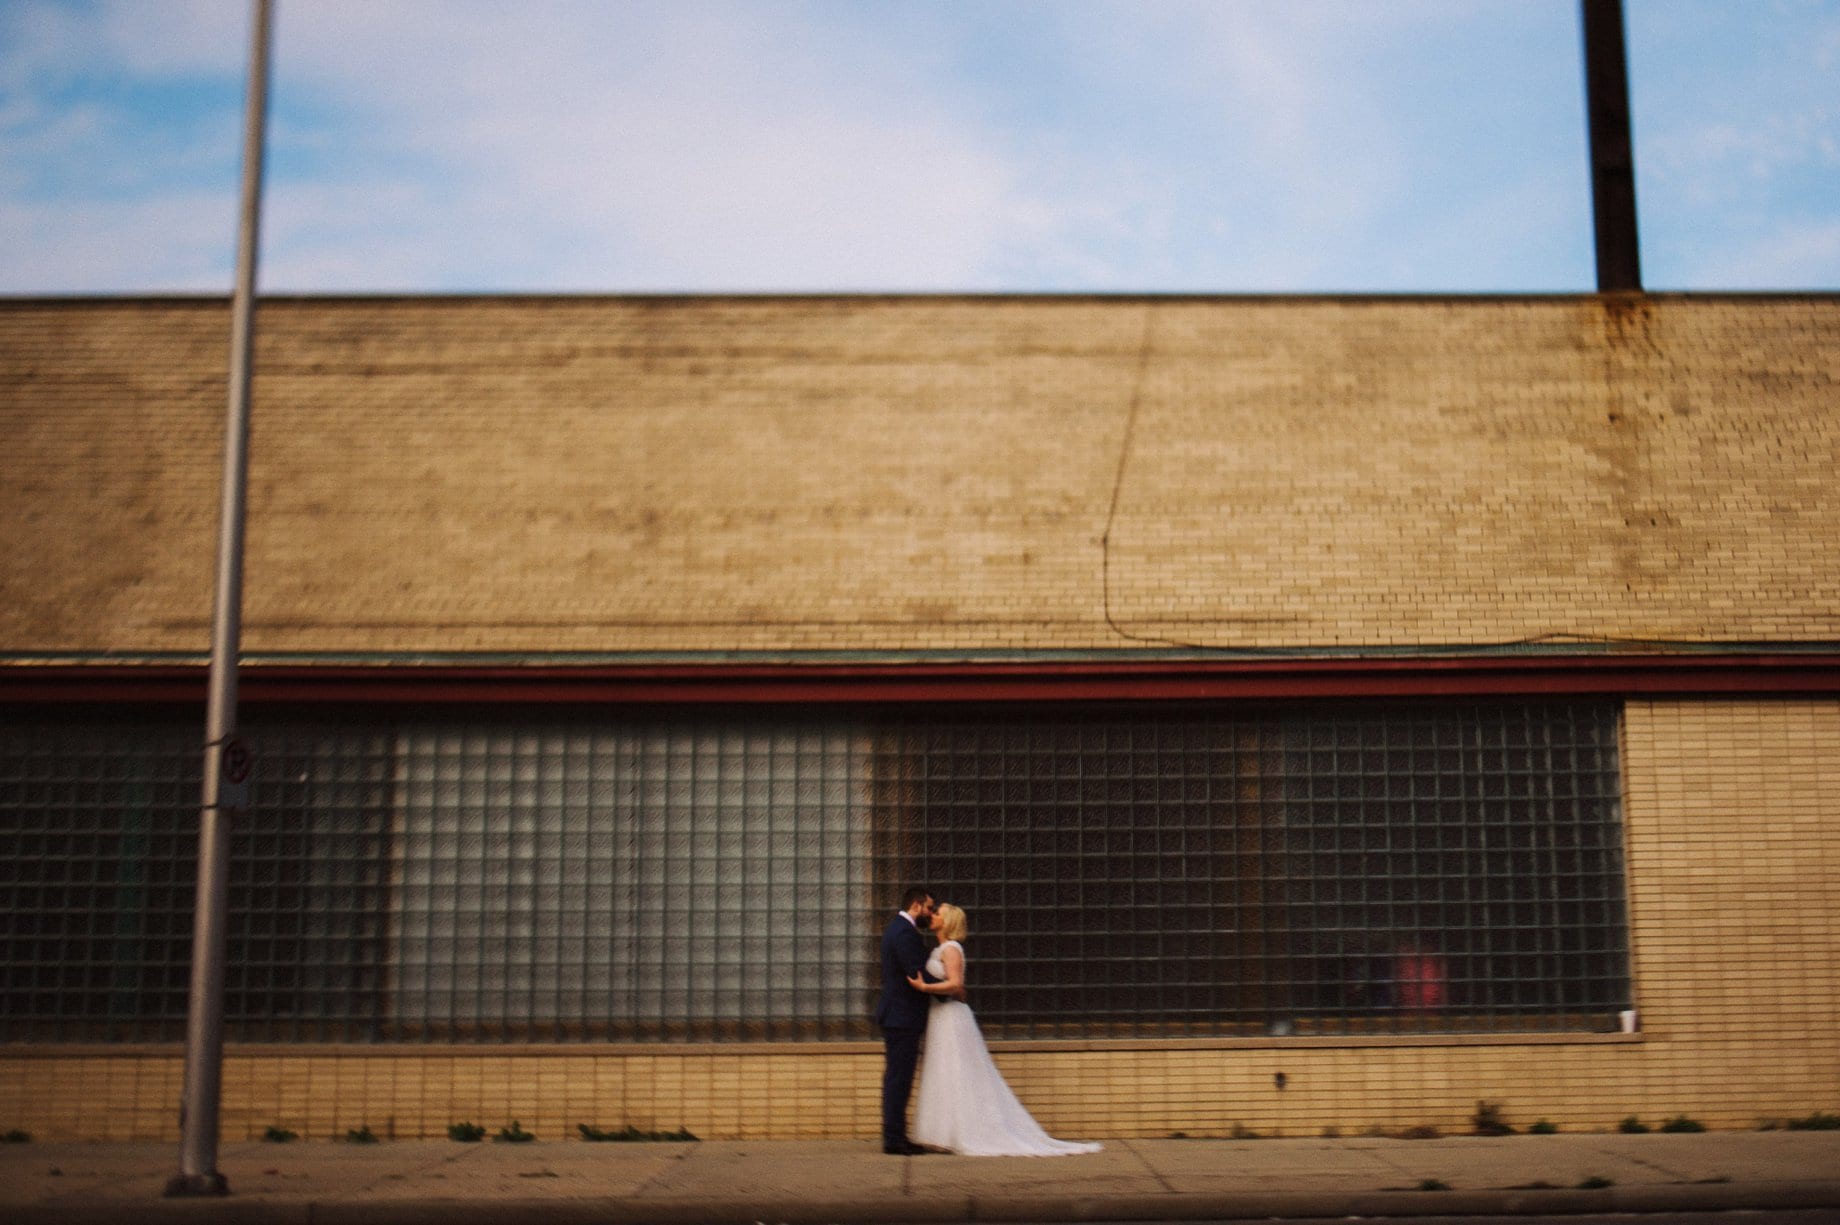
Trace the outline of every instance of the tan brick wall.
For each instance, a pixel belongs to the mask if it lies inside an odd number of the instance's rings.
[[[1227,646],[1468,645],[1566,637],[1761,641],[1839,639],[1840,417],[1840,297],[1654,297],[1624,301],[1594,297],[1521,299],[412,299],[271,301],[262,308],[255,394],[244,646],[250,651],[1028,650],[1199,644]],[[228,308],[207,301],[0,302],[0,524],[0,653],[206,651]]]
[[[1331,1040],[1249,1044],[1222,1049],[1004,1050],[997,1056],[1011,1083],[1049,1129],[1070,1137],[1230,1133],[1237,1126],[1295,1136],[1430,1124],[1462,1132],[1479,1100],[1499,1101],[1520,1127],[1544,1117],[1569,1129],[1607,1129],[1632,1113],[1655,1125],[1681,1112],[1723,1129],[1840,1108],[1840,701],[1631,702],[1625,718],[1628,870],[1641,1033],[1638,1040],[1340,1045]],[[644,1052],[390,1052],[234,1055],[226,1061],[223,1117],[226,1134],[245,1138],[277,1123],[318,1139],[367,1125],[380,1135],[443,1135],[449,1122],[472,1121],[496,1129],[514,1118],[546,1140],[572,1137],[576,1124],[688,1130],[705,1137],[875,1136],[879,1126],[879,1053],[855,1046],[847,1049]],[[0,1128],[20,1126],[46,1137],[176,1137],[180,1060],[163,1055],[0,1058]]]

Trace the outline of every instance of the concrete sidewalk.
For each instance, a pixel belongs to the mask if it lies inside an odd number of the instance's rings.
[[[1718,1132],[1681,1135],[1572,1135],[1434,1139],[1114,1140],[1097,1155],[1047,1159],[891,1158],[867,1141],[641,1143],[388,1141],[374,1145],[233,1143],[219,1154],[232,1194],[218,1199],[164,1199],[161,1191],[177,1169],[177,1145],[165,1143],[39,1143],[0,1146],[0,1220],[16,1223],[300,1222],[305,1225],[503,1222],[736,1225],[757,1223],[1174,1220],[1833,1207],[1840,1222],[1840,1132]]]

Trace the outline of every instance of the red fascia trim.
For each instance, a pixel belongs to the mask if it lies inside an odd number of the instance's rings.
[[[239,687],[243,703],[265,703],[808,704],[1231,700],[1489,696],[1840,695],[1840,655],[1733,654],[1484,658],[906,664],[689,664],[617,666],[265,665],[243,667]],[[0,702],[203,702],[208,674],[203,666],[33,665],[0,668]]]

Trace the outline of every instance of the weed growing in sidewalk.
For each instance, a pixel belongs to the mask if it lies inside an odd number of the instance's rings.
[[[1450,1185],[1436,1178],[1426,1178],[1419,1183],[1417,1189],[1421,1191],[1447,1191],[1451,1189]]]
[[[459,1142],[473,1143],[481,1141],[486,1134],[487,1129],[483,1126],[468,1121],[450,1124],[447,1129],[447,1133],[450,1139]]]
[[[345,1138],[347,1142],[357,1144],[374,1144],[379,1142],[379,1138],[372,1132],[367,1124],[357,1129],[348,1130]]]
[[[1788,1120],[1785,1125],[1788,1130],[1822,1131],[1831,1130],[1840,1130],[1840,1115],[1817,1112],[1804,1118]]]
[[[1515,1129],[1504,1120],[1501,1103],[1485,1101],[1478,1101],[1473,1119],[1474,1130],[1477,1135],[1488,1136],[1503,1136],[1513,1134]]]
[[[1529,1127],[1529,1134],[1542,1135],[1557,1134],[1560,1130],[1558,1125],[1543,1118]]]
[[[1697,1133],[1706,1131],[1704,1124],[1683,1114],[1679,1114],[1668,1120],[1661,1125],[1660,1130],[1665,1133]]]
[[[584,1141],[595,1142],[697,1142],[698,1138],[686,1129],[674,1131],[643,1130],[630,1125],[616,1131],[605,1131],[587,1124],[578,1124],[578,1129]]]
[[[1637,1117],[1632,1115],[1627,1117],[1618,1124],[1618,1131],[1625,1134],[1646,1134],[1651,1130],[1649,1126],[1641,1122]]]
[[[535,1135],[522,1129],[520,1121],[513,1120],[508,1127],[501,1129],[495,1138],[497,1142],[523,1143],[531,1142],[536,1139]]]
[[[298,1139],[298,1134],[290,1129],[276,1125],[270,1125],[264,1132],[261,1138],[264,1142],[275,1143],[286,1143]]]
[[[1581,1181],[1578,1185],[1578,1189],[1588,1190],[1603,1189],[1615,1186],[1614,1180],[1601,1176],[1590,1176]]]
[[[24,1130],[15,1128],[0,1134],[0,1142],[11,1144],[29,1143],[32,1137],[30,1133]]]

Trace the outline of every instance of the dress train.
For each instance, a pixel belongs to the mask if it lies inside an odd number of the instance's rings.
[[[1056,1156],[1098,1152],[1102,1145],[1057,1140],[1046,1133],[1012,1092],[991,1058],[971,1008],[961,1001],[936,998],[929,1013],[914,1122],[909,1134],[915,1142],[969,1156]],[[937,979],[945,976],[940,951],[935,950],[927,968]]]

